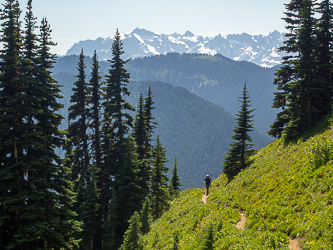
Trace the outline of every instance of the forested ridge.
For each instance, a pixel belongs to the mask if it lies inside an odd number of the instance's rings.
[[[131,74],[131,81],[160,81],[183,87],[193,93],[198,95],[204,99],[221,106],[228,112],[233,115],[238,112],[238,97],[245,81],[252,96],[252,103],[257,109],[254,120],[254,126],[261,134],[266,134],[274,120],[277,112],[271,108],[272,101],[276,87],[272,84],[274,77],[274,73],[277,68],[263,68],[252,63],[239,61],[234,61],[219,54],[215,56],[211,56],[199,54],[183,54],[171,53],[166,55],[154,56],[135,59],[128,62],[128,70]],[[57,74],[61,72],[71,74],[75,74],[75,62],[79,57],[75,55],[63,57],[58,59],[53,73]],[[105,72],[107,66],[107,62],[101,62],[101,72]],[[89,65],[91,58],[86,58]]]
[[[135,106],[141,93],[146,93],[150,85],[154,95],[155,105],[154,115],[155,119],[158,124],[153,135],[154,139],[159,134],[166,149],[167,158],[172,159],[177,156],[181,181],[184,185],[182,189],[197,187],[201,187],[202,177],[208,173],[216,179],[221,172],[221,168],[222,160],[231,142],[232,129],[235,125],[235,121],[232,116],[221,107],[215,104],[209,102],[181,87],[175,87],[170,84],[161,82],[147,81],[137,82],[131,81],[128,85],[131,94],[128,98],[128,102]],[[70,87],[75,77],[65,73],[59,73],[54,76],[62,86],[64,98],[61,102],[68,108],[71,91]],[[271,141],[268,137],[255,130],[252,135],[256,149],[266,146]],[[170,169],[173,163],[171,161],[166,164]],[[66,127],[67,122],[64,119],[62,127]],[[68,116],[65,108],[63,116]]]

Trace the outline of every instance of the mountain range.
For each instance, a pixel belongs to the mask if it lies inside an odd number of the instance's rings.
[[[137,28],[131,32],[121,34],[125,52],[124,59],[135,58],[140,58],[148,56],[163,55],[174,52],[179,53],[195,53],[212,55],[220,54],[236,61],[246,61],[254,63],[262,67],[266,67],[270,68],[279,65],[284,54],[282,52],[278,52],[278,48],[283,45],[285,38],[284,34],[277,31],[273,31],[268,35],[257,35],[253,36],[246,33],[238,34],[231,34],[224,36],[219,35],[209,38],[195,35],[189,31],[182,35],[176,33],[168,35]],[[111,58],[111,47],[113,40],[113,36],[108,38],[99,38],[95,40],[87,40],[76,43],[67,51],[66,55],[79,55],[82,48],[87,56],[92,56],[95,49],[100,60],[106,60]]]

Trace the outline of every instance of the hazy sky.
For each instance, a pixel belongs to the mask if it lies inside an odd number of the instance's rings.
[[[280,18],[284,17],[285,5],[289,0],[183,0],[33,0],[33,12],[39,23],[42,17],[47,17],[53,31],[52,35],[53,41],[59,43],[52,52],[63,56],[71,46],[78,41],[90,39],[94,40],[100,37],[106,38],[114,35],[118,27],[120,33],[129,32],[137,28],[143,28],[148,30],[165,34],[171,34],[175,32],[183,34],[188,30],[194,34],[206,37],[212,37],[217,35],[238,34],[244,32],[254,35],[262,34],[267,35],[275,29],[283,33],[285,24]],[[19,0],[23,17],[25,14],[27,0]],[[0,0],[1,4],[6,0]]]

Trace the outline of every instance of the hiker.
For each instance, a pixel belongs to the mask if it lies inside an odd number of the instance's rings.
[[[206,183],[206,195],[207,197],[209,193],[209,189],[211,182],[211,175],[210,177],[207,173],[204,183],[205,185]]]

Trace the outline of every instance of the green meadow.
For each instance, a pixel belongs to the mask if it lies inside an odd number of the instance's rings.
[[[326,120],[293,142],[287,142],[282,138],[271,143],[266,147],[256,151],[251,158],[252,164],[228,183],[226,177],[222,175],[213,181],[210,194],[207,198],[207,205],[202,200],[204,189],[189,189],[184,191],[172,202],[168,211],[160,218],[153,223],[150,232],[142,237],[144,249],[205,249],[211,224],[213,229],[213,249],[237,250],[244,249],[288,249],[289,239],[296,239],[303,249],[316,250],[333,249],[333,193],[332,189],[333,181],[333,128],[330,121]],[[241,217],[241,213],[246,214],[245,230],[241,230],[235,227]]]

